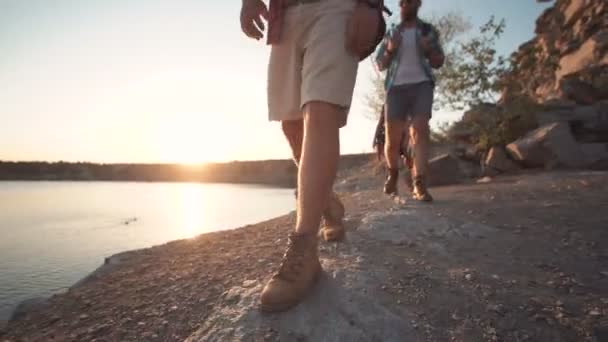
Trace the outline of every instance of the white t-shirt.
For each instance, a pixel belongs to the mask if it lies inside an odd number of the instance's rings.
[[[416,28],[406,28],[401,33],[402,38],[400,47],[399,48],[399,66],[396,73],[393,85],[411,84],[429,81],[429,79],[422,66],[418,49],[418,45],[416,42]]]

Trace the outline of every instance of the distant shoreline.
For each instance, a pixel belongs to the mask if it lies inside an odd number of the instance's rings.
[[[148,182],[185,182],[208,183],[244,184],[271,186],[285,188],[295,188],[297,181],[297,169],[291,160],[236,161],[223,163],[213,163],[191,166],[176,164],[130,164],[126,163],[106,164],[83,162],[26,162],[0,161],[0,181],[125,181]],[[341,168],[347,168],[351,163],[369,159],[370,154],[354,154],[340,156]]]
[[[227,163],[213,163],[197,166],[188,166],[176,164],[111,164],[52,162],[18,162],[0,161],[0,181],[127,181],[150,182],[186,182],[209,183],[256,184],[283,187],[295,187],[297,173],[296,168],[290,160],[267,160],[263,161],[231,162]]]

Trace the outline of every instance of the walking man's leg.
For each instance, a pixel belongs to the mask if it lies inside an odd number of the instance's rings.
[[[337,241],[344,237],[345,231],[343,223],[344,213],[344,207],[337,194],[330,190],[328,203],[323,212],[321,235],[326,241]],[[304,132],[304,120],[286,120],[281,122],[282,129],[291,149],[294,162],[299,169],[302,152],[302,147]],[[299,192],[296,189],[296,194]]]
[[[327,208],[338,162],[339,150],[339,128],[346,124],[346,115],[351,104],[359,58],[348,53],[345,48],[345,27],[356,3],[351,1],[320,1],[303,6],[296,11],[287,11],[280,44],[274,44],[270,57],[268,94],[270,119],[274,121],[302,120],[301,128],[297,128],[298,123],[283,123],[283,129],[292,148],[295,161],[299,160],[298,173],[297,220],[294,232],[289,235],[288,246],[280,266],[262,292],[260,307],[265,311],[283,311],[299,303],[313,287],[322,270],[318,255],[317,236],[323,211]],[[301,146],[298,154],[298,140]]]
[[[339,129],[343,120],[344,111],[337,106],[321,102],[310,102],[305,106],[304,117],[304,131],[301,156],[298,177],[298,208],[295,232],[290,235],[288,249],[278,272],[266,286],[261,297],[262,309],[269,311],[282,311],[298,303],[312,286],[321,272],[321,266],[318,258],[317,241],[317,235],[323,211],[327,206],[330,192],[336,173],[339,154]]]
[[[397,195],[397,184],[399,172],[399,168],[400,150],[402,141],[403,133],[406,127],[406,121],[398,119],[393,119],[387,116],[386,121],[386,133],[385,156],[388,167],[388,176],[384,188],[384,193],[391,195]]]
[[[412,138],[414,145],[414,166],[413,170],[414,186],[413,197],[418,200],[422,201],[431,202],[433,199],[427,188],[427,182],[430,140],[430,128],[429,126],[430,114],[416,114],[412,122],[411,131]]]

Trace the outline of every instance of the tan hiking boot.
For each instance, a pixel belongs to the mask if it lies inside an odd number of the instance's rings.
[[[344,239],[345,235],[345,230],[344,226],[342,222],[330,222],[325,219],[320,230],[320,236],[327,242],[331,242],[340,241]]]
[[[325,241],[329,242],[342,240],[344,238],[345,232],[343,221],[345,213],[345,209],[343,204],[336,193],[332,192],[327,209],[323,213],[323,220],[320,231],[320,235]]]
[[[397,169],[389,169],[389,173],[386,181],[384,187],[384,193],[388,195],[397,195],[397,183],[399,174],[399,170]]]
[[[425,178],[422,176],[418,176],[414,178],[414,183],[413,198],[416,200],[426,202],[432,202],[433,198],[428,191],[426,185]]]
[[[317,243],[317,236],[309,234],[303,235],[292,233],[289,237],[288,246],[278,271],[267,284],[261,293],[260,304],[261,310],[267,312],[277,312],[284,311],[298,304],[309,292],[313,287],[322,271],[318,256]]]
[[[323,212],[323,218],[331,223],[340,222],[342,221],[345,215],[345,208],[338,195],[334,192],[332,192],[329,199],[327,208]]]

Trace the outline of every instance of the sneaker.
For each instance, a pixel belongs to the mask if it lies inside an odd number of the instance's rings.
[[[310,291],[313,287],[322,271],[318,256],[317,241],[317,237],[311,234],[303,235],[292,233],[289,237],[288,246],[278,271],[273,276],[261,293],[260,304],[260,309],[265,312],[279,312],[288,310],[299,303]]]
[[[384,187],[384,193],[388,195],[396,195],[397,193],[397,183],[398,179],[399,171],[398,169],[389,169],[389,173],[386,181]]]
[[[413,198],[416,200],[426,202],[432,202],[433,198],[428,191],[426,186],[425,181],[423,176],[418,176],[414,178],[414,183]]]

